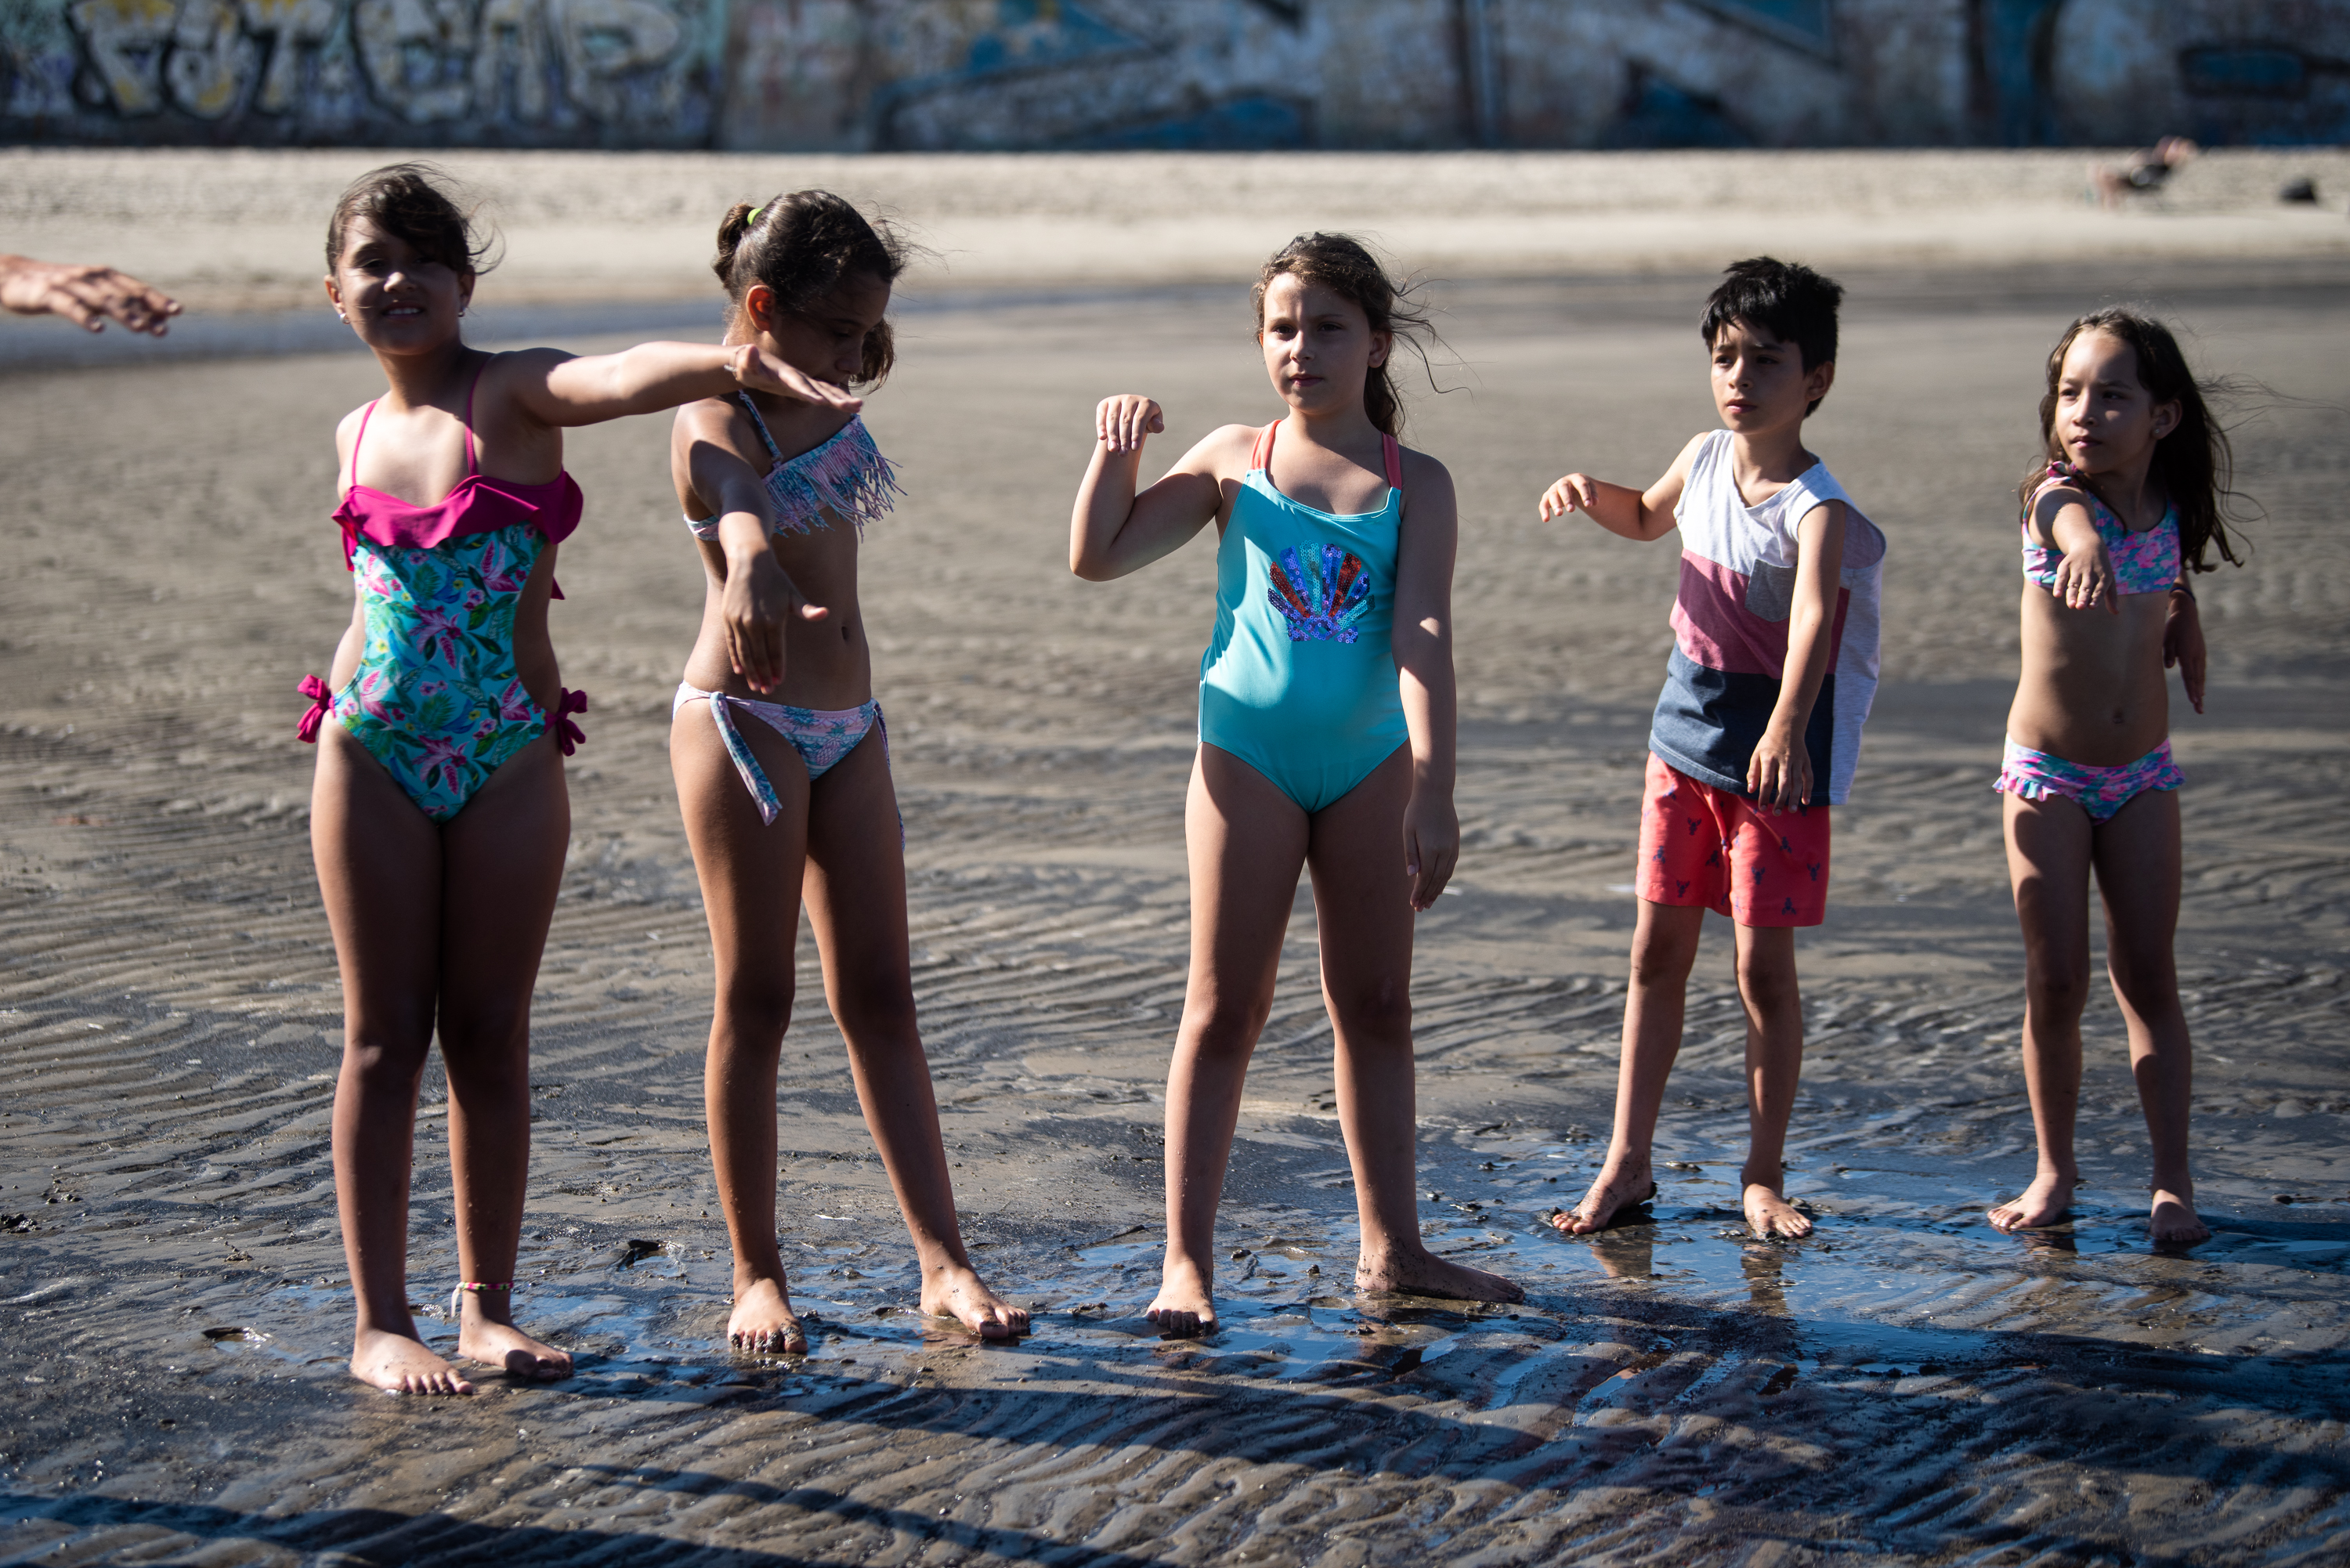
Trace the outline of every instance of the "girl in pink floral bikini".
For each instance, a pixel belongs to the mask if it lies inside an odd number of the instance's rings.
[[[366,174],[339,199],[328,229],[328,295],[385,372],[389,391],[342,421],[340,526],[358,599],[328,682],[307,676],[301,738],[318,744],[311,839],[346,996],[346,1043],[333,1115],[333,1167],[357,1312],[351,1372],[389,1393],[470,1394],[473,1384],[421,1340],[407,1302],[407,1214],[417,1090],[437,1026],[446,1070],[461,1282],[452,1296],[460,1356],[530,1380],[568,1376],[571,1358],[515,1326],[511,1306],[529,1145],[528,1006],[567,851],[568,815],[562,759],[581,735],[567,717],[587,701],[562,689],[546,621],[556,548],[580,521],[583,496],[563,468],[561,431],[747,388],[853,413],[858,400],[784,364],[760,347],[657,343],[589,358],[543,348],[492,355],[465,346],[460,328],[481,255],[465,217],[427,167],[398,164]]]
[[[2127,1026],[2132,1063],[2153,1147],[2149,1233],[2157,1242],[2195,1243],[2210,1234],[2195,1212],[2188,1147],[2191,1053],[2171,954],[2182,880],[2178,769],[2170,758],[2165,669],[2178,664],[2189,701],[2201,711],[2206,653],[2188,573],[2212,570],[2207,552],[2237,561],[2220,511],[2229,475],[2230,452],[2169,330],[2132,312],[2107,309],[2075,321],[2050,354],[2041,418],[2046,471],[2026,481],[2023,516],[2022,668],[2000,776],[2010,871],[2027,952],[2027,1005],[2022,1048],[2039,1151],[2037,1176],[2021,1197],[1988,1212],[2002,1231],[2051,1226],[2065,1217],[2078,1177],[2073,1140],[2081,1068],[2080,1021],[2089,988],[2087,892],[2092,868],[2107,911],[2109,977]]]

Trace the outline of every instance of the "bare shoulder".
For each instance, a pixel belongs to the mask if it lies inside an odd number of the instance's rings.
[[[1409,490],[1440,485],[1449,492],[1453,484],[1449,470],[1443,462],[1428,452],[1411,447],[1402,447],[1400,452],[1405,488]]]
[[[1195,472],[1221,482],[1244,475],[1262,428],[1234,423],[1219,427],[1199,441],[1170,471]]]

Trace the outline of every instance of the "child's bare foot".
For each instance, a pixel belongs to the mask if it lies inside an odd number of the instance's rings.
[[[920,1310],[932,1316],[950,1317],[983,1339],[1011,1339],[1028,1334],[1030,1327],[1028,1312],[1007,1302],[990,1290],[968,1266],[949,1265],[926,1277]]]
[[[459,1354],[468,1360],[500,1367],[511,1376],[531,1381],[556,1381],[573,1376],[572,1357],[567,1353],[535,1339],[510,1324],[484,1321],[466,1323],[460,1331]]]
[[[1991,1226],[2004,1232],[2049,1227],[2066,1218],[2078,1173],[2044,1170],[2038,1174],[2022,1196],[2011,1202],[1996,1206],[1986,1213]]]
[[[1618,1159],[1611,1158],[1574,1211],[1553,1214],[1551,1223],[1565,1235],[1592,1234],[1608,1228],[1621,1212],[1648,1201],[1658,1191],[1646,1158]]]
[[[1809,1234],[1813,1229],[1812,1220],[1789,1204],[1780,1192],[1762,1183],[1750,1182],[1744,1188],[1742,1205],[1745,1220],[1755,1235],[1763,1238],[1778,1237],[1797,1238]]]
[[[1356,1274],[1357,1290],[1370,1293],[1397,1293],[1477,1302],[1516,1303],[1524,1300],[1523,1289],[1503,1276],[1445,1261],[1418,1245],[1409,1251],[1398,1250],[1376,1258],[1367,1255],[1358,1260]]]
[[[1218,1324],[1211,1289],[1204,1274],[1191,1264],[1170,1260],[1163,1266],[1161,1289],[1146,1312],[1147,1320],[1172,1337],[1195,1337],[1215,1333]]]
[[[735,1350],[753,1354],[805,1355],[808,1347],[804,1326],[790,1305],[785,1282],[779,1279],[754,1278],[747,1282],[738,1280],[727,1332],[728,1343]]]
[[[2192,1203],[2191,1189],[2180,1190],[2158,1185],[2154,1191],[2149,1221],[2149,1238],[2158,1244],[2192,1245],[2209,1240],[2211,1233],[2196,1212]]]
[[[453,1396],[471,1396],[475,1388],[452,1366],[413,1336],[369,1329],[357,1333],[349,1369],[355,1377],[388,1393]]]

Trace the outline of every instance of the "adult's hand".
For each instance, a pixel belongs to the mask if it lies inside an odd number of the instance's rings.
[[[181,312],[181,305],[159,290],[113,268],[103,265],[43,262],[15,254],[0,254],[0,306],[19,315],[54,314],[65,317],[93,332],[101,331],[109,316],[131,330],[163,337],[170,317]]]

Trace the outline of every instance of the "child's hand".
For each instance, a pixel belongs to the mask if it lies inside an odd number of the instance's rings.
[[[814,622],[827,618],[829,610],[806,603],[771,551],[763,551],[738,568],[731,561],[723,593],[722,608],[730,667],[757,691],[769,692],[782,686],[785,670],[785,622],[790,617]]]
[[[2070,608],[2091,608],[2102,602],[2112,615],[2121,614],[2110,556],[2101,540],[2077,550],[2067,549],[2059,562],[2051,591]]]
[[[1097,439],[1112,454],[1140,451],[1149,434],[1163,433],[1165,427],[1161,407],[1149,398],[1135,394],[1121,394],[1103,400],[1097,409]]]
[[[2185,592],[2171,592],[2163,643],[2164,668],[2179,668],[2185,692],[2196,712],[2202,714],[2207,665],[2207,649],[2196,601]]]
[[[1597,482],[1586,474],[1576,472],[1563,477],[1544,493],[1539,505],[1539,516],[1545,521],[1564,516],[1579,509],[1588,514],[1597,498]]]
[[[1457,863],[1460,847],[1460,832],[1457,814],[1449,796],[1432,799],[1415,789],[1407,805],[1402,825],[1407,873],[1414,878],[1409,900],[1415,912],[1430,909],[1443,890]]]
[[[1759,810],[1767,815],[1797,811],[1806,804],[1813,790],[1813,775],[1807,751],[1792,728],[1774,722],[1769,726],[1752,756],[1747,774],[1747,787]]]
[[[862,400],[840,386],[816,379],[753,344],[744,344],[736,350],[732,369],[738,385],[749,389],[852,412],[861,410]]]

